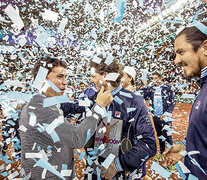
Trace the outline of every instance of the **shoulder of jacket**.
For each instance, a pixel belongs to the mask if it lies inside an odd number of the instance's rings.
[[[43,100],[47,98],[48,97],[46,97],[41,94],[36,94],[38,95],[34,95],[31,99],[29,103],[30,104],[34,104],[39,103],[37,104],[42,103],[43,103]]]

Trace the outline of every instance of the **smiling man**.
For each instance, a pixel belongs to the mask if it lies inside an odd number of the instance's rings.
[[[184,164],[189,170],[192,175],[196,176],[199,180],[207,179],[207,129],[207,22],[202,23],[198,22],[194,26],[186,28],[179,33],[176,38],[175,43],[175,50],[176,56],[174,62],[175,64],[184,68],[184,71],[187,78],[196,77],[200,77],[199,85],[201,89],[199,94],[194,103],[189,117],[189,125],[186,138],[183,142],[172,146],[171,149],[167,149],[164,153],[163,157],[168,165],[172,165],[176,163],[183,158],[185,154]]]
[[[26,179],[55,179],[53,180],[64,179],[72,179],[72,171],[74,162],[73,161],[73,148],[82,148],[86,142],[86,139],[90,137],[95,131],[98,123],[100,123],[101,115],[93,109],[97,107],[102,108],[99,106],[105,107],[109,105],[113,99],[110,93],[106,91],[103,94],[103,88],[99,93],[96,100],[96,103],[82,123],[74,127],[69,121],[65,120],[59,104],[46,107],[43,106],[44,100],[51,97],[62,95],[65,89],[65,85],[67,84],[66,77],[66,63],[55,58],[46,57],[36,63],[34,70],[34,76],[36,76],[41,66],[49,70],[46,79],[52,82],[56,87],[60,89],[60,92],[55,92],[52,88],[48,88],[44,93],[39,93],[33,96],[31,100],[24,107],[21,113],[19,125],[25,129],[20,132],[22,151],[21,153],[22,157],[21,165],[25,172]],[[60,173],[64,170],[68,170],[68,173]]]

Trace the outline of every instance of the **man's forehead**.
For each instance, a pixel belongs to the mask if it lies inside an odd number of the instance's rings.
[[[192,45],[188,42],[187,43],[186,36],[187,35],[183,34],[179,36],[178,36],[175,40],[174,48],[176,52],[177,49],[185,48],[186,46],[186,44]]]
[[[52,72],[60,74],[66,74],[66,68],[65,68],[62,66],[56,66],[58,67],[54,67],[52,70]]]

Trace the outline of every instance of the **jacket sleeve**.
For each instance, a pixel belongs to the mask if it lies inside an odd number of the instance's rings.
[[[71,103],[63,103],[61,104],[61,108],[63,112],[65,118],[68,114],[74,114],[81,113],[85,112],[85,108],[84,106],[80,106],[79,107],[78,102],[74,103],[75,104]]]
[[[84,121],[77,126],[73,126],[70,122],[66,121],[56,106],[44,107],[43,106],[43,102],[42,104],[43,99],[39,99],[36,101],[32,101],[27,109],[28,113],[28,117],[31,112],[35,115],[37,120],[37,124],[39,123],[44,129],[40,132],[41,136],[45,136],[46,137],[55,143],[53,138],[52,137],[55,133],[56,135],[56,139],[57,143],[59,141],[63,144],[72,148],[81,148],[85,145],[86,141],[86,139],[89,139],[94,133],[96,129],[98,123],[100,122],[101,116],[99,113],[95,112],[94,107],[99,105],[95,104],[94,106],[84,120]],[[60,121],[56,122],[59,117]],[[30,107],[34,107],[31,110]],[[32,127],[35,128],[39,128],[37,127]]]
[[[169,91],[169,101],[167,102],[168,106],[167,111],[166,109],[167,112],[172,113],[174,109],[176,103],[175,94],[173,90],[172,86],[168,87],[170,88]]]
[[[141,111],[139,111],[135,112],[134,119],[132,126],[133,128],[133,140],[132,144],[134,146],[125,154],[121,154],[115,161],[115,165],[120,164],[117,166],[121,167],[120,170],[129,171],[133,172],[132,171],[136,169],[141,167],[149,158],[153,157],[156,153],[156,143],[154,131],[148,112],[144,103],[142,99],[141,104],[140,102],[134,106],[139,110],[141,105]]]

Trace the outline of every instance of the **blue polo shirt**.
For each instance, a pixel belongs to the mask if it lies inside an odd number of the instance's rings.
[[[163,113],[163,108],[162,93],[161,95],[162,88],[160,87],[154,87],[155,91],[154,96],[154,103],[153,101],[154,105],[154,115],[158,117],[161,117]]]

